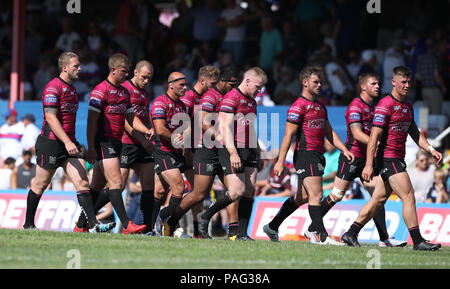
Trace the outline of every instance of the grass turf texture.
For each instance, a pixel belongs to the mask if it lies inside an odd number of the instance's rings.
[[[450,247],[444,247],[436,252],[421,252],[413,251],[412,246],[401,248],[380,248],[375,244],[362,244],[362,248],[322,246],[299,241],[284,241],[277,243],[259,239],[254,242],[234,242],[222,239],[210,240],[166,238],[116,234],[95,234],[60,232],[0,229],[0,269],[13,268],[65,269],[74,256],[67,253],[74,249],[79,251],[81,269],[91,269],[95,268],[110,269],[267,269],[325,269],[346,268],[365,269],[374,256],[379,256],[381,269],[402,268],[400,269],[416,268],[439,269],[450,268]],[[367,254],[372,249],[378,250],[379,255]]]

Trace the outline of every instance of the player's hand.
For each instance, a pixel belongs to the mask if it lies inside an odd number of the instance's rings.
[[[353,154],[354,153],[352,153],[348,150],[347,149],[343,151],[344,156],[348,159],[346,160],[349,160],[350,164],[351,162],[352,164],[355,158]]]
[[[436,150],[433,150],[431,153],[432,156],[435,160],[436,165],[440,165],[442,161],[442,154]]]
[[[150,141],[152,141],[154,137],[155,133],[155,132],[154,128],[152,128],[148,131],[149,132],[145,134],[145,138]]]
[[[172,144],[174,148],[182,148],[183,146],[183,138],[182,134],[173,134],[171,138]]]
[[[230,154],[230,161],[232,168],[236,170],[240,170],[242,166],[241,160],[237,152],[238,151],[234,151],[234,152]]]
[[[67,151],[70,156],[74,156],[78,154],[79,152],[79,151],[76,145],[71,141],[70,141],[66,143],[65,142],[65,147]]]
[[[280,162],[278,160],[273,169],[274,174],[279,177],[280,175],[281,177],[282,171],[283,173],[285,167],[285,163],[284,162]]]
[[[95,149],[89,148],[87,151],[87,158],[86,156],[88,163],[93,164],[94,164],[97,158],[97,153]]]
[[[372,166],[368,166],[366,165],[363,170],[362,175],[363,180],[366,182],[370,182],[372,180],[374,172],[373,173],[373,168]]]

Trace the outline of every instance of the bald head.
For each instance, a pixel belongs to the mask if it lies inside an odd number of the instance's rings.
[[[168,80],[169,85],[176,82],[180,80],[186,80],[185,74],[184,76],[182,73],[178,72],[173,72],[169,75]]]
[[[171,98],[176,99],[184,95],[187,89],[187,84],[185,75],[179,72],[173,72],[169,75],[168,80],[168,90],[167,92]]]

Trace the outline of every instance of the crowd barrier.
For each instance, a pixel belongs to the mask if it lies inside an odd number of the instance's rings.
[[[36,214],[35,223],[38,229],[54,231],[72,231],[80,213],[80,208],[78,204],[75,192],[61,191],[47,191],[42,197]],[[450,204],[417,204],[417,209],[420,228],[424,238],[433,242],[438,242],[445,246],[450,246]],[[0,195],[0,228],[21,229],[25,218],[27,190],[1,190]],[[351,200],[341,202],[335,205],[324,218],[324,226],[331,235],[339,237],[347,230],[358,215],[359,211],[366,201],[362,200]],[[249,236],[256,239],[268,239],[262,229],[276,214],[286,198],[256,197],[254,204],[248,231]],[[389,235],[399,240],[407,240],[410,245],[412,243],[402,217],[402,203],[389,201],[386,204],[386,222]],[[290,236],[301,236],[311,222],[306,204],[298,209],[282,223],[279,229],[279,235],[282,240]],[[360,233],[359,238],[360,242],[365,243],[379,242],[377,229],[371,220]]]

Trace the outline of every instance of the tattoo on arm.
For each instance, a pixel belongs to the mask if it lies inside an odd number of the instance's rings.
[[[45,114],[56,114],[58,113],[58,109],[56,108],[45,108],[45,111],[44,109]]]

